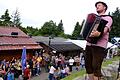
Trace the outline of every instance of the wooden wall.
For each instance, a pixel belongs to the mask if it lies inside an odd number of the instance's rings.
[[[0,51],[0,61],[4,59],[9,60],[9,61],[14,57],[16,59],[17,59],[21,58],[22,52],[22,50],[7,50],[3,51]],[[32,58],[33,54],[34,56],[35,50],[27,50],[26,52],[27,54],[27,58],[29,58],[27,59]]]

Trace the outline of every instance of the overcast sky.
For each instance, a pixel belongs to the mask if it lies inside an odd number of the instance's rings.
[[[98,0],[0,0],[0,16],[4,14],[5,10],[8,9],[11,16],[15,11],[17,8],[20,13],[20,15],[21,21],[23,26],[31,26],[40,28],[46,21],[48,21],[52,20],[58,24],[62,18],[63,24],[63,26],[66,34],[71,34],[77,21],[81,23],[83,19],[85,19],[88,13],[96,13],[95,7],[94,5]],[[100,0],[103,1],[108,4],[108,9],[106,13],[110,12],[114,12],[116,9],[116,7],[119,7],[120,9],[120,0]]]

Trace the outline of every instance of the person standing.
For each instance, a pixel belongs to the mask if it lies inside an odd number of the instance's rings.
[[[24,71],[24,80],[30,80],[31,74],[29,67],[30,67],[28,64]]]
[[[88,42],[87,41],[85,52],[85,66],[87,74],[88,74],[89,80],[100,80],[101,75],[102,77],[101,71],[101,67],[103,60],[106,55],[105,49],[106,49],[108,41],[109,36],[109,32],[110,32],[113,21],[111,17],[105,14],[106,11],[108,7],[107,4],[101,1],[95,3],[96,10],[99,16],[103,19],[109,22],[105,25],[104,31],[103,29],[103,33],[100,32],[96,30],[96,31],[91,32],[90,36],[93,37],[97,37],[101,35],[102,33],[102,35],[99,40],[98,40],[96,44],[94,43],[95,44]]]
[[[74,64],[74,59],[71,57],[70,56],[69,63],[70,72],[72,72],[73,62]]]
[[[54,74],[56,70],[55,65],[52,64],[50,68],[49,75],[49,80],[54,80],[55,79]]]
[[[7,80],[15,80],[14,76],[14,72],[13,74],[11,68],[9,68],[8,71],[7,76]]]

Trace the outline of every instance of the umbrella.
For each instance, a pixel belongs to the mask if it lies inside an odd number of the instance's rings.
[[[21,60],[22,64],[21,62],[22,66],[22,70],[23,72],[26,66],[26,47],[24,45],[22,52],[22,58],[21,56],[22,60],[21,58],[22,62]]]

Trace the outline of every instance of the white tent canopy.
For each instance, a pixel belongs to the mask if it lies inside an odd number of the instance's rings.
[[[84,40],[68,40],[68,41],[73,43],[81,47],[85,50],[86,44],[87,42]]]
[[[118,43],[120,41],[120,37],[115,37],[112,39],[115,39]]]
[[[71,42],[81,47],[85,50],[86,45],[87,41],[85,40],[68,40],[68,42]],[[113,44],[109,42],[108,41],[107,49],[109,47],[114,48],[118,47],[115,45],[113,46]],[[112,47],[111,47],[111,46],[112,46]]]

